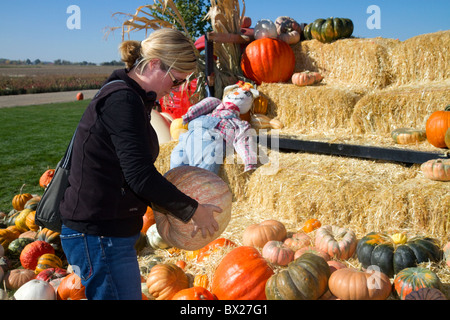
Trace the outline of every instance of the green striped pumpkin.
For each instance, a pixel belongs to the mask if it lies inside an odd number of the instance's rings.
[[[49,268],[62,268],[62,260],[57,256],[55,254],[47,253],[48,254],[44,254],[39,257],[35,271],[36,274],[39,274],[40,272]]]
[[[426,268],[420,267],[412,267],[410,268],[406,268],[402,270],[395,276],[394,281],[394,288],[398,295],[401,300],[405,300],[406,296],[413,291],[416,291],[422,288],[435,288],[442,291],[442,284],[438,276],[432,271]]]

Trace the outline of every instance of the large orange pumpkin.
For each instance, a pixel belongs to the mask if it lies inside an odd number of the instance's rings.
[[[242,56],[241,63],[242,70],[245,76],[259,84],[263,82],[271,83],[280,82],[286,82],[291,79],[295,65],[295,55],[291,47],[285,42],[280,40],[269,38],[263,38],[251,42],[246,48]]]
[[[166,179],[175,185],[181,191],[202,204],[211,204],[221,208],[222,212],[215,212],[214,216],[220,228],[211,236],[208,231],[205,239],[200,231],[192,238],[192,233],[194,229],[194,225],[192,221],[185,223],[161,208],[154,208],[154,215],[158,232],[163,239],[171,246],[186,250],[194,251],[203,247],[220,236],[229,223],[231,216],[232,195],[228,186],[221,178],[212,172],[201,168],[188,166],[183,166],[172,169],[165,174]]]
[[[438,148],[446,148],[445,137],[447,131],[450,127],[450,105],[445,108],[445,111],[436,111],[431,114],[426,123],[426,133],[427,139],[429,143]]]
[[[215,270],[211,286],[211,292],[220,300],[266,300],[265,289],[265,285],[267,281],[274,273],[266,261],[255,247],[247,246],[241,246],[232,250],[226,254]]]

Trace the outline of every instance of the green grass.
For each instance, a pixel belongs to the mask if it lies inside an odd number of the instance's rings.
[[[8,108],[0,108],[0,210],[8,213],[12,208],[11,199],[19,192],[21,187],[25,184],[22,192],[34,194],[42,194],[43,190],[39,185],[39,179],[43,172],[49,168],[54,168],[63,155],[69,143],[75,129],[90,100],[84,100],[75,102]]]

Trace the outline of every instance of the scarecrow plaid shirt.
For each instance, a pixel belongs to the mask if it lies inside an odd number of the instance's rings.
[[[256,142],[254,132],[248,122],[240,119],[240,113],[238,108],[235,104],[228,102],[223,103],[220,99],[212,97],[208,97],[193,106],[182,116],[184,125],[185,124],[198,117],[203,115],[207,115],[213,117],[221,119],[214,129],[219,131],[226,143],[227,147],[232,145],[243,161],[245,166],[245,171],[251,170],[256,168],[257,161]]]

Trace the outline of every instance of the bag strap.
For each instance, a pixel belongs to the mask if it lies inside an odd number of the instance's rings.
[[[76,128],[66,151],[60,163],[60,167],[66,169],[70,170],[71,166],[71,162],[73,147],[74,142],[77,130],[77,128]],[[118,79],[120,80],[114,80],[107,83],[101,87],[94,97],[94,99],[99,98],[102,93],[102,90],[108,86],[112,84],[117,84],[122,83],[126,85],[126,81]],[[116,88],[111,90],[113,90],[113,91],[118,89]],[[106,92],[107,95],[110,92]]]

